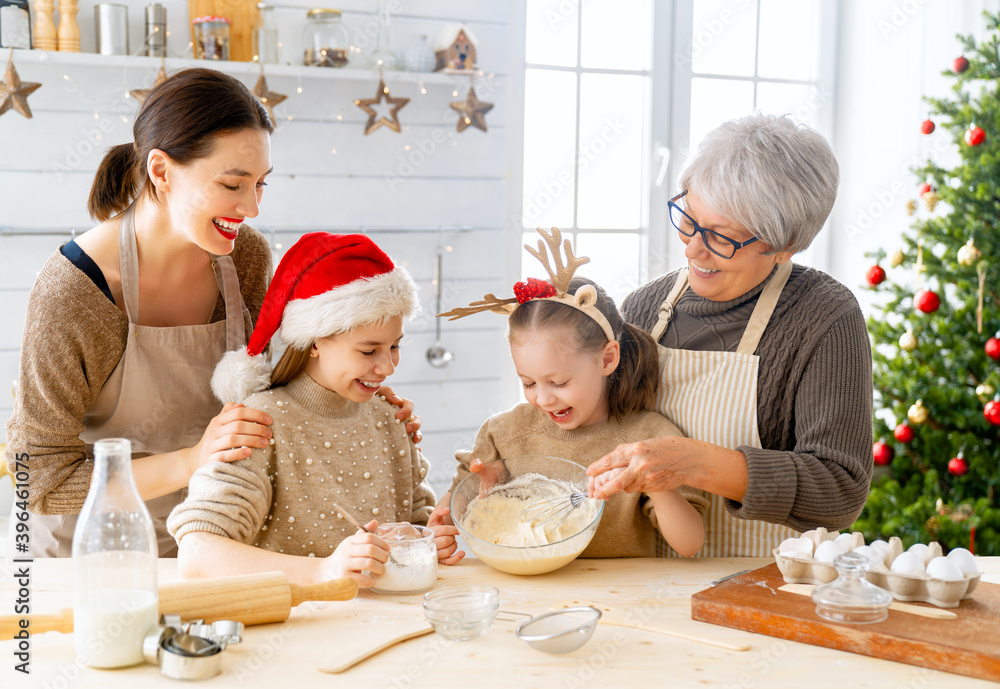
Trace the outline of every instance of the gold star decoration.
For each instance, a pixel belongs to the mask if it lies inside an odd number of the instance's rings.
[[[273,108],[285,100],[288,96],[269,91],[266,80],[262,70],[254,89],[254,94],[266,109],[273,123],[276,122]]]
[[[384,80],[380,78],[375,98],[365,99],[356,99],[354,103],[369,115],[365,129],[366,137],[380,126],[384,125],[397,132],[401,131],[398,115],[398,111],[408,104],[410,98],[396,97],[391,97],[388,88],[385,84]],[[377,113],[372,106],[380,103],[384,99],[391,106],[389,118],[381,117],[376,120]]]
[[[168,77],[163,66],[161,65],[160,69],[152,86],[147,89],[136,89],[129,92],[130,96],[138,101],[139,105],[143,105],[146,99],[152,91],[162,83],[167,80]]]
[[[29,82],[22,82],[14,66],[13,57],[13,48],[11,50],[4,77],[0,84],[0,116],[12,108],[29,120],[33,117],[26,98],[41,86],[41,83]]]
[[[493,103],[484,102],[479,100],[474,90],[474,86],[470,86],[466,99],[464,101],[452,102],[449,104],[452,109],[458,112],[459,116],[457,127],[457,132],[462,132],[471,125],[486,133],[487,127],[484,116],[488,112],[494,107]]]

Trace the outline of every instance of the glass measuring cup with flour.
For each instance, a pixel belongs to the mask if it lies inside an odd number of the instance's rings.
[[[427,527],[403,523],[387,523],[379,526],[375,533],[390,546],[391,557],[385,564],[385,572],[376,581],[370,590],[379,593],[404,594],[421,593],[431,588],[437,582],[437,552],[433,530]]]

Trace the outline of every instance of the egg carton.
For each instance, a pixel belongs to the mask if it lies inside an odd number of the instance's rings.
[[[931,578],[924,574],[904,574],[890,571],[891,563],[904,551],[901,540],[897,537],[891,537],[889,547],[882,563],[877,563],[866,574],[868,580],[875,585],[889,591],[896,600],[911,602],[926,602],[942,608],[957,607],[961,600],[969,599],[980,580],[982,574],[964,575],[963,579],[951,581]],[[814,560],[811,556],[782,554],[775,548],[773,552],[780,572],[787,583],[824,584],[832,581],[839,576],[834,565]],[[823,527],[813,531],[805,532],[802,536],[814,541],[814,547],[825,541],[835,539],[838,534],[829,532]],[[849,552],[865,544],[863,535],[859,532],[852,532]],[[930,552],[928,560],[943,555],[940,543],[933,542],[928,545]]]

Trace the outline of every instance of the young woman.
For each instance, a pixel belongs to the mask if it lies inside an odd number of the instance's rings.
[[[392,418],[395,408],[376,393],[399,363],[404,319],[418,311],[417,288],[410,277],[364,235],[335,235],[318,232],[305,235],[284,255],[269,289],[257,324],[246,351],[227,353],[213,376],[213,387],[220,398],[246,398],[246,406],[274,416],[272,442],[241,462],[209,464],[195,472],[187,499],[170,515],[169,528],[180,544],[179,569],[187,577],[283,570],[292,582],[311,583],[342,576],[353,577],[361,587],[370,587],[384,571],[389,546],[378,536],[355,530],[334,506],[343,507],[375,529],[378,521],[426,524],[435,500],[425,478],[430,464],[408,440],[405,429]],[[455,562],[455,527],[435,526],[439,560]],[[288,346],[273,373],[261,353],[276,332]]]

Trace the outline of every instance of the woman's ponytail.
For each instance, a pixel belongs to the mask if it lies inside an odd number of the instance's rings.
[[[93,219],[102,222],[124,211],[138,195],[139,161],[133,143],[112,146],[104,157],[95,176],[88,200],[88,211]]]
[[[608,386],[608,397],[609,415],[613,418],[620,418],[649,409],[653,409],[659,384],[659,367],[656,343],[648,333],[629,323],[623,323],[622,331],[618,339],[620,348],[620,360],[617,369],[611,374]]]

